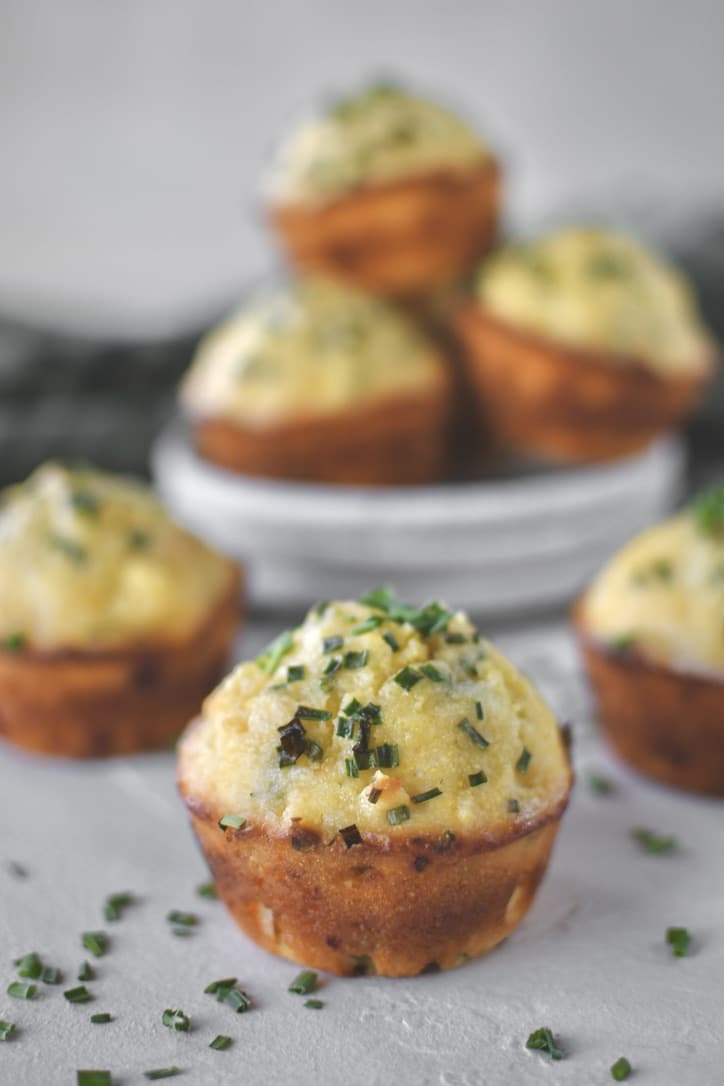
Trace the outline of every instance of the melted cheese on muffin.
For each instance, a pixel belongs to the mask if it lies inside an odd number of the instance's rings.
[[[174,641],[192,632],[229,585],[230,563],[173,523],[148,488],[139,483],[90,470],[72,470],[52,462],[38,469],[23,483],[4,490],[0,507],[0,639],[7,648],[103,648],[156,637]]]
[[[713,353],[713,343],[701,321],[687,281],[678,271],[641,245],[625,237],[599,229],[568,228],[530,244],[507,247],[484,264],[478,277],[477,294],[487,309],[505,322],[570,346],[603,351],[624,362],[636,361],[663,375],[709,370]]]
[[[584,598],[582,619],[589,633],[614,648],[634,648],[655,663],[677,670],[724,676],[724,491],[719,491],[720,520],[706,518],[705,511],[713,498],[701,499],[693,508],[641,534],[617,553],[596,579]]]
[[[372,596],[379,603],[336,602],[311,610],[302,626],[282,636],[259,661],[240,664],[205,702],[202,721],[185,736],[181,756],[181,783],[220,813],[233,812],[276,833],[298,824],[317,829],[327,841],[346,826],[370,833],[499,832],[512,823],[525,823],[566,798],[570,769],[555,718],[531,683],[488,642],[481,639],[464,613],[451,614],[435,603],[419,611],[398,608],[385,594]]]
[[[271,187],[273,199],[278,202],[315,202],[329,200],[361,186],[378,184],[421,175],[441,168],[464,169],[479,166],[489,155],[477,135],[459,119],[440,106],[416,97],[396,87],[376,86],[340,101],[322,116],[305,124],[281,150],[273,172]]]
[[[444,371],[438,355],[413,322],[386,302],[319,280],[310,280],[258,300],[210,334],[200,346],[194,362],[182,385],[181,400],[188,413],[219,416],[251,426],[327,414],[392,395],[415,393],[442,382]]]

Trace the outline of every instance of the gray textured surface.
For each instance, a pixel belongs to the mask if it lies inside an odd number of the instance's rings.
[[[35,1001],[22,1003],[0,995],[0,1016],[18,1022],[18,1036],[0,1047],[1,1086],[74,1086],[76,1068],[109,1068],[115,1085],[141,1084],[142,1070],[176,1064],[185,1071],[176,1081],[201,1086],[337,1086],[525,1086],[545,1082],[565,1086],[610,1082],[609,1065],[624,1053],[636,1068],[636,1086],[713,1086],[722,1082],[724,966],[722,804],[674,794],[644,783],[611,763],[594,739],[572,647],[562,626],[540,625],[522,633],[504,633],[497,640],[538,683],[561,716],[574,720],[579,781],[546,882],[526,922],[508,942],[487,957],[448,974],[401,980],[328,978],[320,995],[326,1006],[317,1013],[285,991],[297,968],[259,950],[235,929],[220,904],[196,898],[195,887],[207,876],[174,789],[174,759],[170,753],[91,765],[61,765],[0,750],[0,791],[3,832],[0,857],[0,952],[6,984],[12,977],[11,959],[33,948],[67,972],[69,984],[83,956],[79,933],[104,926],[112,936],[111,951],[97,963],[94,1003],[71,1007],[58,988],[44,987]],[[257,1008],[241,1017],[202,994],[206,982],[233,973],[254,997]],[[652,857],[639,853],[628,834],[637,824],[675,832],[683,845],[676,856]],[[530,1030],[548,1024],[560,1037],[569,1057],[554,1066],[523,1047]],[[129,889],[141,899],[118,923],[104,925],[100,908],[107,893]],[[164,916],[170,908],[193,909],[203,920],[189,939],[174,939]],[[668,925],[687,925],[695,936],[691,958],[673,959],[664,942]],[[615,776],[619,791],[611,798],[597,798],[586,788],[585,769],[593,765]],[[165,1007],[180,1007],[193,1017],[190,1034],[171,1033],[159,1021]],[[240,647],[252,653],[271,631],[258,623]],[[229,1033],[236,1043],[225,1053],[207,1048],[216,1033]],[[105,1009],[115,1016],[110,1025],[90,1025],[89,1014]],[[28,877],[20,880],[7,871],[8,859],[27,865]]]

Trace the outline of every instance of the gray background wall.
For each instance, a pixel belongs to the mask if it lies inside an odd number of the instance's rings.
[[[396,71],[463,106],[510,161],[510,217],[523,225],[566,205],[593,206],[625,200],[681,217],[721,201],[724,190],[724,141],[722,137],[724,5],[716,0],[505,0],[353,0],[0,0],[0,311],[72,327],[159,333],[188,326],[234,294],[240,282],[268,266],[273,257],[258,221],[257,177],[273,140],[303,104],[379,71]]]

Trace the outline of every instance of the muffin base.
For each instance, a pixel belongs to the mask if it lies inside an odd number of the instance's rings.
[[[492,158],[478,166],[464,170],[441,170],[393,182],[362,187],[323,204],[294,204],[273,206],[270,210],[271,223],[295,265],[305,273],[320,274],[374,293],[398,296],[420,295],[459,276],[492,247],[497,237],[500,184],[500,168]]]
[[[619,757],[642,774],[675,788],[716,796],[724,796],[724,681],[673,671],[650,662],[634,649],[622,651],[611,650],[591,636],[583,626],[579,604],[573,612],[581,652],[597,703],[598,718],[607,741]]]
[[[365,836],[364,843],[347,848],[338,836],[330,845],[321,842],[315,832],[300,825],[278,838],[251,824],[239,830],[220,829],[209,809],[186,793],[194,829],[213,874],[219,895],[240,927],[263,948],[296,962],[340,975],[376,974],[393,977],[451,968],[492,949],[512,932],[527,912],[545,872],[565,803],[524,827],[512,828],[496,838],[454,838],[447,834],[393,838]]]
[[[203,700],[222,676],[240,616],[241,573],[235,570],[227,589],[201,626],[183,641],[134,644],[124,648],[94,651],[70,650],[39,651],[31,649],[18,654],[0,652],[0,735],[19,747],[36,753],[75,758],[98,758],[169,746],[198,711]]]
[[[477,394],[484,427],[499,447],[529,453],[556,462],[587,462],[620,458],[642,449],[657,436],[676,427],[696,406],[710,373],[706,365],[693,375],[661,377],[634,360],[621,360],[599,352],[562,345],[505,324],[474,302],[461,305],[456,316],[456,329],[464,346],[468,370]]]
[[[332,415],[303,418],[258,428],[245,427],[220,417],[194,419],[191,424],[194,446],[204,458],[234,472],[258,476],[346,485],[413,485],[439,481],[446,473],[448,427],[450,415],[450,394],[448,378],[442,377],[426,395],[397,396],[375,404],[361,406]]]

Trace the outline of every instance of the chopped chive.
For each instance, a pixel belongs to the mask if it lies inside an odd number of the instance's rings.
[[[351,633],[354,635],[370,632],[378,628],[384,620],[383,616],[375,615],[371,615],[365,620],[351,629]]]
[[[410,819],[410,815],[409,808],[405,805],[401,805],[392,809],[387,812],[387,819],[390,825],[397,826]]]
[[[634,646],[636,639],[634,634],[630,633],[624,633],[608,640],[607,645],[612,652],[625,652]]]
[[[455,645],[466,644],[467,640],[466,636],[461,633],[447,633],[445,637],[446,643]]]
[[[398,673],[394,678],[395,683],[408,692],[422,679],[422,675],[410,666],[406,666],[403,670]]]
[[[190,1017],[180,1010],[166,1009],[162,1015],[162,1024],[173,1031],[188,1032],[190,1028]]]
[[[236,986],[219,992],[217,998],[219,1002],[229,1004],[236,1013],[244,1013],[250,1010],[252,1006],[252,1001],[249,995],[244,991]]]
[[[382,790],[373,786],[368,793],[368,802],[372,804],[376,804],[382,794]]]
[[[617,1082],[624,1081],[629,1078],[632,1069],[630,1063],[627,1058],[621,1057],[611,1066],[610,1070],[612,1079]]]
[[[332,653],[342,648],[344,641],[343,637],[339,635],[331,635],[323,639],[322,645],[323,653],[326,654]]]
[[[445,675],[437,668],[433,664],[427,663],[419,667],[420,672],[431,681],[437,683],[445,681]]]
[[[64,991],[63,994],[65,999],[71,1003],[84,1003],[92,1000],[93,996],[84,985],[81,985]]]
[[[458,723],[458,728],[475,744],[485,750],[490,745],[488,740],[484,738],[470,722],[468,718],[465,718]]]
[[[196,888],[196,892],[200,897],[213,900],[219,899],[215,883],[212,881],[208,881],[208,882],[201,884]]]
[[[393,653],[399,651],[399,644],[392,633],[387,632],[382,635],[384,640],[388,645]]]
[[[668,927],[666,933],[666,939],[667,943],[672,949],[673,956],[679,957],[683,957],[687,956],[689,947],[691,942],[691,936],[687,929],[679,927]]]
[[[387,612],[395,604],[395,596],[393,591],[387,587],[377,587],[359,599],[361,604]]]
[[[484,720],[484,711],[482,703],[480,701],[476,701],[475,705],[476,711],[476,716],[478,720]]]
[[[79,968],[77,979],[81,981],[91,980],[95,979],[95,972],[91,965],[86,961],[84,961]]]
[[[318,980],[318,974],[311,970],[304,970],[298,974],[289,986],[288,991],[294,994],[306,995],[312,992],[316,987]]]
[[[210,1048],[221,1051],[226,1050],[232,1043],[232,1038],[226,1035],[217,1035],[211,1042],[209,1045]]]
[[[510,813],[520,813],[520,806],[519,801],[515,798],[510,798],[507,802],[507,811]]]
[[[30,1000],[34,998],[37,989],[35,984],[29,983],[25,983],[16,981],[10,983],[6,991],[11,997],[23,1000]]]
[[[487,783],[488,778],[484,772],[481,770],[468,775],[468,779],[470,787],[475,787],[485,783]]]
[[[107,952],[109,944],[109,937],[105,932],[99,931],[93,932],[86,932],[82,934],[82,944],[84,948],[89,950],[95,957],[101,957]]]
[[[292,665],[287,668],[287,682],[293,682],[303,680],[305,676],[305,669],[303,665]]]
[[[353,697],[349,703],[343,708],[343,713],[349,717],[356,717],[361,711],[363,707],[361,703],[357,699]]]
[[[351,651],[346,653],[344,657],[344,667],[351,670],[364,668],[367,664],[369,659],[369,654],[368,650],[364,650],[357,652]]]
[[[73,508],[79,512],[89,515],[93,515],[97,514],[102,504],[99,498],[95,495],[88,491],[83,490],[79,490],[70,495],[70,503]]]
[[[238,815],[227,813],[218,821],[218,826],[223,830],[228,828],[233,829],[240,829],[245,825],[246,819],[243,817]]]
[[[14,964],[20,977],[28,979],[39,979],[43,970],[43,964],[37,953],[32,952],[15,960]]]
[[[304,1006],[305,1008],[318,1010],[323,1008],[325,1004],[321,1000],[312,998],[305,1001]]]
[[[0,1018],[0,1042],[8,1041],[14,1033],[16,1029],[15,1024]]]
[[[96,1024],[106,1024],[112,1021],[112,1017],[110,1013],[106,1012],[103,1012],[91,1015],[90,1019],[91,1023]]]
[[[339,830],[339,834],[344,842],[345,845],[348,849],[356,845],[362,844],[363,840],[358,828],[355,824],[352,824]]]
[[[536,1030],[529,1035],[526,1045],[527,1049],[541,1051],[550,1056],[551,1060],[560,1060],[564,1058],[564,1054],[557,1042],[553,1034],[549,1028],[544,1027]]]
[[[354,720],[341,716],[338,720],[336,730],[336,735],[343,738],[352,738],[354,735],[356,724]]]
[[[427,791],[411,796],[411,802],[418,804],[426,802],[443,794],[441,789],[437,787],[433,787]]]
[[[606,796],[615,792],[615,785],[610,779],[596,772],[592,772],[588,774],[588,782],[590,790],[595,794],[601,796]]]
[[[155,1081],[177,1076],[182,1073],[180,1068],[175,1066],[164,1068],[150,1070],[143,1072],[145,1078],[152,1081]]]
[[[196,926],[199,922],[199,918],[196,914],[176,910],[172,910],[167,914],[166,918],[169,923],[186,927]]]
[[[524,747],[516,764],[516,770],[521,773],[527,772],[532,756],[529,750]]]
[[[633,839],[645,853],[662,855],[671,853],[677,849],[678,845],[676,838],[672,835],[661,835],[649,829],[640,827],[631,830],[631,835]]]
[[[209,983],[204,989],[204,994],[210,994],[219,996],[232,988],[237,984],[237,977],[230,977],[214,981]]]
[[[6,636],[2,643],[2,647],[6,652],[15,654],[20,652],[26,647],[26,640],[25,635],[19,632],[15,632]]]
[[[111,1072],[104,1070],[77,1070],[77,1086],[112,1086]]]
[[[310,761],[317,762],[323,759],[324,752],[322,747],[313,740],[308,740],[306,754]]]
[[[381,768],[391,768],[399,765],[399,750],[397,744],[384,743],[376,748],[377,765]]]
[[[293,639],[291,631],[287,630],[278,635],[256,659],[256,664],[261,670],[270,675],[274,673],[283,659],[293,648]]]
[[[184,938],[191,937],[194,933],[192,928],[178,926],[180,927],[171,927],[171,934],[176,937]]]
[[[40,978],[42,982],[48,985],[56,985],[61,983],[63,979],[63,974],[58,968],[52,967],[44,967]]]
[[[325,666],[322,673],[326,676],[330,676],[336,673],[342,666],[342,658],[337,656],[332,656]]]
[[[354,749],[354,759],[358,770],[365,771],[373,768],[377,768],[378,764],[377,754],[375,750],[371,750],[363,751]]]
[[[359,777],[359,772],[355,758],[345,758],[345,772],[348,777],[355,778]]]
[[[298,706],[295,715],[299,720],[304,719],[322,721],[330,719],[332,715],[330,711],[304,706]]]
[[[328,609],[331,603],[332,602],[328,600],[318,602],[312,609],[312,613],[318,617],[322,617]]]
[[[129,893],[125,892],[111,895],[107,898],[104,907],[104,918],[108,921],[114,921],[120,919],[123,911],[128,907],[134,903],[134,897]]]

